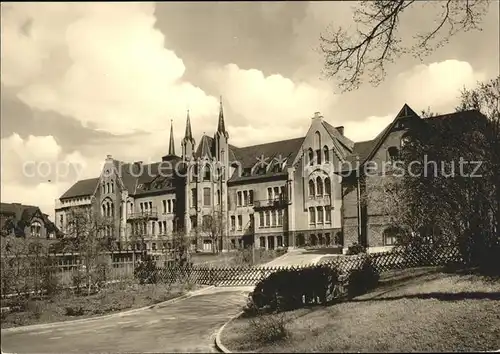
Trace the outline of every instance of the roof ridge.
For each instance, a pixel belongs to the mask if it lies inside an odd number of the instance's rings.
[[[301,137],[294,138],[288,139],[280,140],[264,143],[254,145],[250,145],[237,148],[238,149],[243,149],[247,148],[256,147],[264,145],[268,145],[272,144],[285,142],[294,140],[305,139],[305,135]]]

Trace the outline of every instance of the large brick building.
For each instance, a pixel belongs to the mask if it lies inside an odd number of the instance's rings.
[[[409,120],[422,119],[406,105],[392,122],[374,140],[354,143],[344,135],[344,127],[333,127],[316,112],[304,137],[245,147],[236,147],[230,144],[230,136],[225,126],[222,101],[214,137],[203,136],[197,146],[192,134],[189,111],[180,156],[175,154],[173,133],[171,128],[168,153],[159,162],[151,164],[121,162],[108,155],[101,176],[77,182],[56,201],[56,224],[64,232],[68,211],[74,207],[91,206],[102,215],[113,220],[113,234],[117,243],[136,246],[138,234],[148,249],[155,250],[170,245],[174,231],[189,235],[192,249],[211,251],[215,248],[224,250],[251,245],[264,248],[274,248],[282,246],[297,247],[308,245],[339,245],[345,248],[357,241],[373,249],[392,245],[393,240],[383,236],[387,223],[386,217],[369,205],[361,207],[359,202],[370,183],[359,183],[358,167],[370,160],[382,161],[389,159],[399,148]]]

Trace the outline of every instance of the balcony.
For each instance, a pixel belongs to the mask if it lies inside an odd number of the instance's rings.
[[[290,202],[287,197],[281,197],[279,198],[254,201],[254,207],[255,209],[264,208],[276,208],[283,207],[291,203]]]
[[[156,208],[154,208],[150,210],[144,210],[139,212],[129,213],[127,216],[127,220],[157,220],[158,218],[158,213]]]

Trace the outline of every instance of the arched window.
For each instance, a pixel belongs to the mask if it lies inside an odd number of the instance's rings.
[[[106,204],[102,204],[102,216],[107,216],[106,213]]]
[[[221,203],[221,194],[220,190],[217,190],[217,204],[220,205]]]
[[[322,196],[323,194],[323,183],[322,179],[318,176],[316,180],[317,188],[317,194],[318,196]]]
[[[326,163],[330,162],[329,155],[329,151],[327,146],[324,146],[323,148],[324,162]]]
[[[211,179],[211,175],[210,164],[209,166],[208,164],[204,166],[204,171],[203,180],[206,181],[210,181]]]
[[[314,149],[316,150],[321,149],[321,136],[319,131],[317,131],[315,132],[314,141]]]
[[[309,147],[308,153],[309,161],[309,165],[314,165],[314,159],[315,161],[314,155],[314,151],[310,148]]]
[[[102,190],[102,194],[105,194],[106,193],[105,186],[105,182],[102,182],[102,186],[101,184]]]
[[[326,195],[330,195],[331,193],[331,182],[329,177],[327,177],[325,178],[324,187],[324,194]]]
[[[111,180],[111,193],[114,193],[114,182],[115,181]]]
[[[30,232],[31,230],[31,236],[36,237],[40,237],[41,235],[41,224],[39,221],[35,221],[31,223]]]
[[[394,146],[392,146],[387,149],[388,154],[388,160],[393,162],[397,160],[398,160],[399,156],[399,149],[396,147]]]
[[[310,197],[314,197],[315,195],[315,185],[313,180],[309,180],[309,195]]]
[[[114,214],[114,205],[112,202],[110,205],[110,216],[112,216],[113,218]]]

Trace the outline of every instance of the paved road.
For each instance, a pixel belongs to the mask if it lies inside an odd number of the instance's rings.
[[[7,353],[66,353],[141,352],[214,352],[213,344],[214,334],[226,321],[239,312],[246,301],[246,296],[251,288],[232,288],[216,288],[203,293],[172,304],[168,304],[161,308],[156,308],[118,317],[97,319],[82,323],[68,323],[58,324],[54,327],[41,329],[24,329],[18,332],[1,331],[2,352]]]
[[[300,266],[316,264],[321,258],[325,256],[325,254],[320,254],[320,255],[303,250],[299,249],[291,251],[280,257],[263,265],[262,267],[267,267],[296,266]]]

